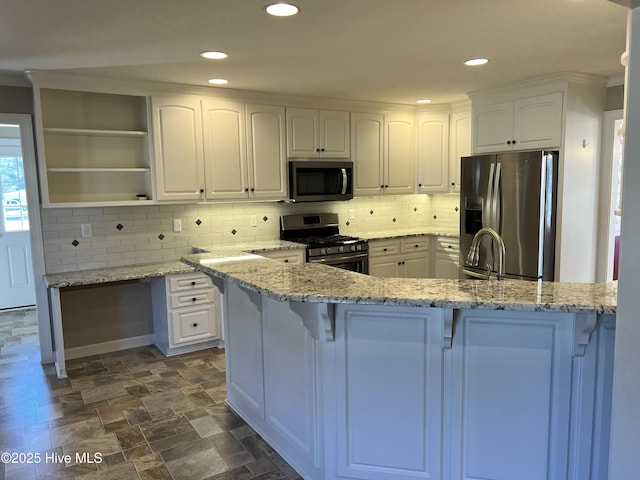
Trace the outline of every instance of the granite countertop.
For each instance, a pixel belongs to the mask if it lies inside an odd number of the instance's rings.
[[[188,266],[179,260],[165,262],[144,264],[137,264],[126,266],[101,268],[50,274],[44,275],[46,287],[57,288],[91,285],[114,282],[157,277],[173,274],[194,272],[194,268]],[[197,253],[204,253],[214,250],[218,252],[236,252],[264,253],[277,250],[298,249],[304,249],[306,245],[290,242],[277,240],[270,241],[231,244],[222,246],[217,245],[198,247],[193,247],[193,251]]]
[[[421,227],[422,228],[411,228],[379,231],[357,232],[350,233],[350,235],[356,236],[368,240],[378,240],[417,236],[433,236],[459,238],[459,231],[443,230],[439,230]]]
[[[534,282],[511,280],[464,280],[377,278],[319,264],[287,264],[255,255],[225,250],[204,254],[184,256],[182,261],[191,266],[215,277],[226,279],[280,301],[392,305],[479,309],[588,313],[616,313],[617,282],[605,283],[580,283]]]
[[[219,245],[212,245],[194,246],[192,250],[196,253],[205,253],[213,251],[224,251],[256,253],[256,254],[276,251],[287,250],[305,249],[306,245],[304,244],[281,240],[274,240],[270,241],[265,241],[238,243],[221,246]]]
[[[51,288],[59,288],[99,284],[113,282],[159,277],[171,274],[194,272],[194,268],[187,265],[179,261],[170,261],[161,263],[139,264],[127,266],[93,269],[60,273],[50,274],[45,275],[45,284]]]

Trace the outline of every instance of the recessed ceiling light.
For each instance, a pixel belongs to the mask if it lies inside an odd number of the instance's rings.
[[[471,59],[464,62],[465,65],[472,66],[484,65],[484,64],[488,63],[489,60],[485,58],[477,58],[475,59]]]
[[[205,51],[201,53],[200,52],[200,56],[207,59],[224,59],[228,57],[226,53],[218,51]]]
[[[276,16],[283,17],[295,15],[299,12],[299,8],[297,6],[290,4],[280,2],[282,3],[277,3],[271,4],[265,7],[266,12],[271,15]]]
[[[419,99],[415,101],[417,102],[415,103],[424,104],[430,103],[433,101],[430,99]]]
[[[209,79],[208,82],[210,84],[219,85],[223,85],[228,83],[228,80],[220,78],[211,78],[213,79]]]

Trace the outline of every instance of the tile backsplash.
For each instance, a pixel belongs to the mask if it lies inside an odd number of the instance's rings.
[[[193,246],[201,246],[274,240],[279,238],[279,217],[285,214],[319,212],[338,212],[342,234],[355,234],[362,232],[425,227],[457,232],[458,222],[459,195],[447,195],[404,195],[355,198],[351,201],[302,204],[267,202],[217,203],[193,205],[162,205],[126,207],[42,209],[42,218],[46,271],[52,273],[174,260],[190,252]],[[82,238],[81,224],[92,224],[92,237]],[[173,219],[181,220],[182,232],[173,232]],[[254,217],[256,226],[250,226]]]

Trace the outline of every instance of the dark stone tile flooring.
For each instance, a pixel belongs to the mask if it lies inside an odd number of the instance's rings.
[[[262,438],[223,403],[226,396],[224,350],[214,349],[167,358],[154,347],[145,347],[75,360],[67,361],[68,379],[58,380],[53,365],[40,366],[37,343],[27,341],[27,346],[19,352],[15,348],[0,355],[0,452],[10,452],[18,463],[0,461],[0,480],[60,479],[175,480],[292,480],[301,478]],[[9,342],[17,345],[16,334]],[[0,314],[0,325],[5,314]]]

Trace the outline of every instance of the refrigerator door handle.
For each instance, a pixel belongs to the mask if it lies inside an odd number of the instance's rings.
[[[492,227],[492,216],[494,197],[493,191],[494,183],[494,179],[495,163],[491,162],[490,169],[488,180],[487,193],[486,200],[486,204],[483,209],[482,227]]]
[[[492,227],[496,232],[500,233],[500,220],[499,216],[500,212],[501,193],[500,189],[501,169],[501,164],[499,161],[496,165],[496,170],[494,182],[492,208]]]

